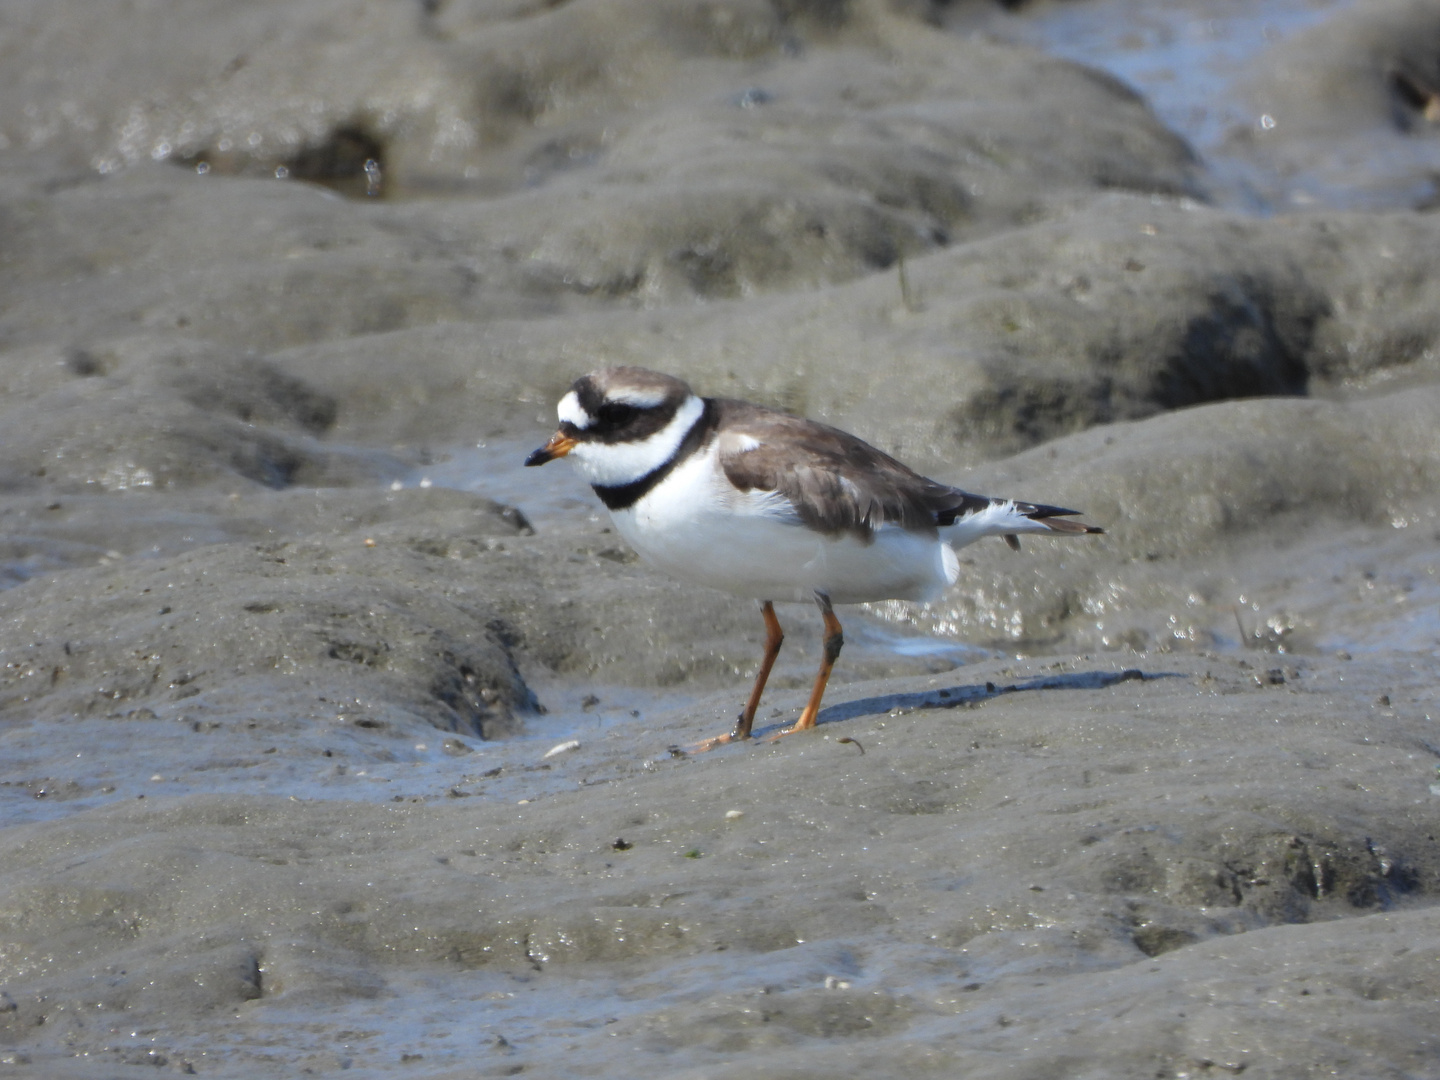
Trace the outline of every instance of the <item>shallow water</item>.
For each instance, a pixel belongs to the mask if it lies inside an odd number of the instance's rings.
[[[1267,48],[1354,5],[1355,0],[1191,0],[1088,0],[1077,2],[1058,1],[1026,5],[1019,15],[1004,14],[985,5],[972,5],[953,23],[959,30],[984,32],[1109,72],[1142,94],[1160,119],[1187,140],[1205,160],[1217,185],[1216,196],[1220,205],[1254,213],[1275,209],[1256,189],[1253,166],[1226,154],[1224,142],[1235,129],[1263,129],[1268,119],[1245,105],[1235,82]],[[1337,208],[1348,208],[1354,196],[1334,189],[1326,201]],[[1306,177],[1296,175],[1291,182],[1301,186]]]
[[[1208,154],[1235,124],[1260,124],[1260,117],[1247,115],[1230,91],[1229,84],[1237,73],[1273,44],[1354,5],[1355,0],[1178,0],[1086,0],[1080,3],[1062,1],[1027,5],[1019,17],[989,13],[975,21],[987,31],[1008,36],[1061,57],[1108,71],[1141,93],[1164,122]]]
[[[433,454],[433,462],[414,470],[394,485],[406,487],[440,486],[475,493],[522,509],[528,519],[539,528],[562,528],[576,520],[602,521],[608,516],[589,487],[566,463],[542,469],[524,467],[525,457],[548,438],[549,432],[539,428],[533,437],[494,439],[468,446],[446,448]]]

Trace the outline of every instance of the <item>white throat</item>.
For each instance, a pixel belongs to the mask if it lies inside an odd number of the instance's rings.
[[[701,418],[704,408],[703,400],[692,393],[685,400],[667,425],[642,441],[607,443],[580,441],[567,456],[584,479],[592,485],[611,487],[633,483],[666,463],[676,452],[691,429]]]

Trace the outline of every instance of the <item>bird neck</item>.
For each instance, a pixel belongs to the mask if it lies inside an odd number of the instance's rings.
[[[613,511],[626,509],[634,505],[673,472],[675,468],[708,442],[713,435],[718,419],[718,410],[714,399],[702,399],[702,410],[673,453],[660,465],[631,482],[617,485],[591,484],[592,488],[609,510]]]

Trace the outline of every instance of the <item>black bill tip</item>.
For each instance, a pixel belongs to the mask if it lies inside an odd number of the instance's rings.
[[[553,459],[566,456],[577,444],[576,438],[562,429],[553,435],[544,446],[531,453],[524,462],[524,466],[537,466],[545,464]]]

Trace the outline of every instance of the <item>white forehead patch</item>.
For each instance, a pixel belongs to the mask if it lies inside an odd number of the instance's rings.
[[[560,400],[557,406],[558,419],[563,423],[569,423],[578,429],[586,429],[592,422],[592,418],[580,405],[576,392],[572,390],[566,393]]]
[[[657,389],[623,388],[608,392],[605,399],[610,402],[625,404],[641,409],[649,409],[657,407],[667,399],[667,392]]]

